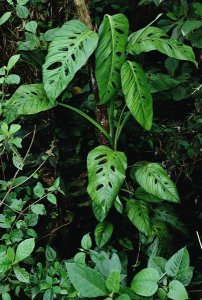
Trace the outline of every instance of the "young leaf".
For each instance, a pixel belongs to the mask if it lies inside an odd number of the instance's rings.
[[[168,276],[175,277],[178,275],[179,276],[181,272],[185,272],[188,271],[190,262],[189,255],[189,254],[186,248],[182,248],[169,259],[166,264],[165,269]]]
[[[114,151],[106,146],[98,146],[89,153],[87,159],[88,173],[89,181],[88,188],[88,192],[93,202],[102,210],[104,217],[106,217],[116,198],[118,194],[124,180],[125,176],[125,172],[127,165],[126,155],[122,152]]]
[[[131,113],[136,120],[144,129],[149,130],[151,129],[153,116],[152,97],[150,91],[145,74],[141,66],[134,62],[127,61],[123,65],[121,69],[121,79],[123,92],[125,96],[126,103]]]
[[[132,54],[136,55],[144,52],[148,52],[153,50],[157,50],[171,57],[181,60],[185,60],[193,62],[197,65],[195,58],[194,52],[190,46],[185,45],[178,41],[173,39],[169,39],[166,33],[162,29],[155,27],[151,26],[143,30],[142,29],[130,35],[129,40],[127,51]]]
[[[81,242],[81,247],[86,250],[89,250],[92,246],[92,241],[89,233],[87,234],[85,234],[82,239]]]
[[[101,274],[94,270],[84,265],[79,264],[75,263],[65,263],[66,266],[69,278],[71,282],[75,288],[80,294],[83,297],[93,298],[107,295],[104,278],[101,275]]]
[[[4,24],[6,21],[7,23],[7,21],[10,17],[11,16],[11,12],[7,12],[3,14],[0,18],[0,26]]]
[[[134,168],[133,168],[131,172],[131,176],[135,178],[142,188],[153,195],[158,197],[159,198],[172,202],[176,202],[176,203],[180,202],[179,196],[175,185],[172,181],[168,176],[164,170],[159,164],[155,163],[151,163],[145,162],[146,163],[139,164]]]
[[[36,214],[39,215],[45,215],[46,214],[46,210],[44,205],[42,204],[36,204],[31,206],[31,211]]]
[[[47,97],[42,84],[31,84],[29,85],[23,85],[18,88],[15,92],[10,99],[5,102],[4,116],[7,123],[10,123],[14,121],[18,116],[22,115],[26,115],[35,114],[49,109],[55,106],[55,105],[50,103],[49,99]]]
[[[185,288],[182,283],[176,280],[172,280],[169,284],[169,291],[167,295],[170,298],[168,299],[179,300],[185,300],[189,299],[187,292]]]
[[[152,268],[145,268],[135,275],[135,276],[132,282],[131,287],[134,292],[139,295],[147,297],[151,296],[155,294],[158,288],[158,282],[160,278],[158,271]]]
[[[118,300],[131,300],[131,299],[127,294],[123,294],[119,296],[115,299]]]
[[[19,84],[20,82],[20,77],[18,75],[14,74],[11,74],[6,77],[5,78],[5,82],[9,85],[15,84]]]
[[[120,272],[118,271],[112,271],[109,275],[106,280],[106,285],[107,289],[111,292],[116,293],[119,291],[120,287]]]
[[[21,282],[26,283],[30,283],[29,275],[27,271],[23,268],[17,267],[14,268],[14,273],[18,281],[19,280]]]
[[[74,76],[77,71],[86,63],[88,59],[94,51],[97,45],[98,39],[97,33],[90,30],[85,24],[78,20],[71,20],[62,26],[56,33],[49,47],[48,51],[48,55],[46,57],[46,61],[43,67],[43,73],[44,87],[48,96],[51,101],[55,100],[67,86]]]
[[[147,204],[147,203],[144,202],[139,200],[133,201],[134,200],[129,200],[127,203],[127,209],[126,207],[128,217],[134,226],[135,226],[143,233],[148,236],[150,235],[151,231],[150,219],[149,214],[149,208]]]
[[[11,56],[8,62],[7,66],[7,70],[9,71],[15,66],[18,61],[20,57],[20,55],[15,55]]]
[[[122,65],[125,60],[125,52],[129,27],[128,21],[126,17],[122,14],[117,14],[113,16],[105,15],[104,19],[100,26],[98,34],[99,34],[99,40],[98,47],[96,51],[96,77],[100,95],[100,104],[106,103],[108,101],[114,96],[117,90],[120,86],[120,70]]]
[[[165,265],[167,261],[164,258],[156,256],[157,257],[150,257],[148,263],[148,268],[152,268],[156,269],[159,273],[160,277],[161,276],[165,273]]]
[[[102,222],[97,225],[95,229],[95,239],[96,245],[100,248],[101,248],[107,243],[111,236],[113,231],[113,225],[111,223],[107,222]]]
[[[57,255],[56,254],[55,250],[51,247],[47,245],[46,248],[45,252],[45,256],[47,261],[51,262],[55,261]]]
[[[31,239],[27,239],[21,242],[18,246],[16,251],[15,262],[19,262],[22,261],[29,256],[32,252],[35,246],[35,239],[33,238],[29,238]]]

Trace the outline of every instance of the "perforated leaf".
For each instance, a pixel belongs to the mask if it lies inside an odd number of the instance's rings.
[[[122,152],[115,151],[105,146],[99,146],[94,149],[88,154],[87,162],[89,182],[87,190],[92,200],[100,210],[102,210],[104,217],[106,217],[118,194],[124,180],[125,176],[125,172],[127,165],[127,160],[125,154]]]
[[[149,215],[149,208],[147,204],[147,203],[144,202],[139,200],[133,201],[134,200],[129,200],[127,203],[127,213],[128,217],[134,226],[138,228],[141,232],[148,236],[151,232],[150,218]]]
[[[150,130],[152,125],[153,112],[152,101],[152,97],[150,91],[145,74],[141,66],[134,62],[127,61],[123,65],[121,71],[121,75],[122,87],[124,95],[125,95],[126,103],[131,113],[139,124],[146,130]]]
[[[153,50],[157,50],[171,57],[181,60],[185,60],[193,62],[197,65],[195,58],[194,52],[190,46],[185,45],[178,41],[173,39],[169,39],[166,33],[162,29],[151,26],[140,30],[130,35],[129,40],[127,51],[132,54],[136,55],[144,52],[148,52]]]
[[[5,102],[5,108],[3,113],[5,117],[5,122],[9,123],[15,120],[18,116],[22,115],[26,115],[35,114],[49,109],[55,106],[55,104],[51,103],[49,99],[47,97],[42,84],[31,84],[27,85],[24,85],[20,86],[9,100]]]
[[[126,17],[122,14],[117,14],[113,16],[105,15],[104,19],[99,29],[99,40],[98,47],[96,51],[96,77],[100,95],[100,104],[106,103],[108,101],[113,97],[117,90],[120,86],[120,70],[122,65],[125,60],[125,53],[129,27],[128,21]]]
[[[44,87],[48,96],[50,100],[55,100],[67,86],[73,78],[75,74],[86,62],[89,57],[94,51],[97,45],[98,39],[97,33],[90,30],[85,24],[78,20],[71,20],[62,26],[56,33],[49,47],[48,52],[45,63],[43,66],[43,73]]]
[[[160,165],[156,163],[151,163],[145,162],[143,163],[139,163],[136,167],[132,169],[131,174],[131,176],[135,178],[142,188],[148,192],[149,193],[162,199],[173,202],[180,202],[179,196],[175,185],[164,170]]]

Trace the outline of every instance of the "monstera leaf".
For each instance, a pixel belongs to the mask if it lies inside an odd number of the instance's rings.
[[[95,205],[96,212],[96,216],[100,222],[105,218],[114,202],[118,194],[124,180],[125,176],[125,172],[127,165],[126,155],[122,152],[115,151],[105,146],[99,146],[94,149],[88,154],[87,162],[89,182],[88,187],[88,192],[92,200]]]
[[[50,101],[47,97],[43,87],[43,84],[29,84],[27,85],[23,85],[19,87],[10,99],[5,102],[5,108],[3,113],[5,117],[5,121],[8,123],[13,122],[18,116],[22,115],[26,115],[35,114],[49,109],[55,106],[55,104],[50,102]]]
[[[143,163],[139,163],[132,169],[131,174],[131,176],[136,179],[136,180],[144,190],[145,190],[149,193],[162,199],[165,200],[173,202],[178,202],[180,201],[178,193],[175,185],[164,170],[159,164],[155,163],[141,162]]]
[[[127,18],[122,14],[117,14],[113,16],[105,15],[103,22],[101,24],[99,31],[99,40],[98,47],[96,51],[96,77],[100,95],[100,104],[106,103],[108,101],[113,97],[117,90],[120,86],[120,70],[122,65],[125,60],[125,53],[129,27]]]
[[[136,55],[144,52],[148,52],[153,50],[157,50],[171,57],[181,60],[185,60],[190,61],[196,64],[194,52],[193,52],[192,48],[179,42],[179,41],[173,39],[169,39],[166,33],[162,29],[151,26],[140,30],[130,35],[129,40],[127,51],[132,54]]]
[[[139,124],[146,130],[150,130],[152,125],[153,112],[152,103],[152,97],[150,91],[145,74],[141,66],[135,62],[126,61],[123,65],[121,70],[121,74],[122,88],[126,99],[126,103],[131,113]]]
[[[58,30],[53,39],[49,47],[48,52],[45,63],[43,67],[43,74],[44,86],[47,94],[50,100],[55,100],[67,86],[74,76],[77,71],[85,64],[87,60],[94,51],[97,45],[98,37],[96,33],[88,29],[88,28],[85,24],[78,20],[71,20],[65,24]]]

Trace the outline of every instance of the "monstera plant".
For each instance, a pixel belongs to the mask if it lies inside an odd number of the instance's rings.
[[[151,24],[136,32],[130,34],[128,19],[124,14],[118,14],[111,16],[106,14],[97,32],[92,30],[80,20],[72,20],[66,23],[55,33],[49,46],[43,70],[43,83],[20,86],[10,99],[5,103],[4,112],[7,122],[11,122],[21,115],[34,114],[60,105],[76,112],[83,116],[100,130],[107,140],[107,145],[101,145],[90,151],[87,160],[89,182],[87,190],[93,204],[93,210],[97,219],[101,222],[106,218],[113,205],[121,212],[122,205],[118,196],[126,175],[127,159],[123,152],[117,151],[118,141],[123,128],[129,117],[133,117],[136,122],[145,130],[149,131],[152,127],[153,117],[153,106],[151,89],[142,65],[140,65],[138,55],[155,50],[175,59],[189,61],[196,64],[195,58],[192,48],[168,37],[164,31]],[[145,235],[150,237],[153,233],[150,206],[152,202],[159,203],[166,201],[178,203],[180,200],[175,185],[160,164],[148,162],[136,162],[130,173],[133,180],[138,183],[139,187],[127,204],[127,215],[131,222]],[[77,71],[84,67],[94,54],[95,64],[94,72],[99,94],[97,106],[104,104],[108,109],[110,130],[106,129],[97,121],[82,111],[62,101],[62,93],[66,91],[70,83],[76,75]],[[125,100],[122,111],[117,115],[114,110],[114,106],[120,93]]]

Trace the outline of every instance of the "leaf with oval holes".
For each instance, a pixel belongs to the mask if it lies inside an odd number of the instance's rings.
[[[21,115],[26,115],[35,114],[49,109],[55,106],[52,102],[51,104],[50,101],[47,97],[42,84],[30,84],[26,85],[21,85],[15,92],[10,99],[5,102],[5,108],[3,114],[7,123],[11,123],[12,122]]]
[[[127,41],[128,34],[129,30],[129,26],[127,18],[122,14],[117,14],[113,16],[105,15],[104,19],[100,26],[98,34],[99,34],[99,40],[98,47],[96,51],[96,78],[98,86],[100,97],[100,104],[106,103],[113,97],[120,86],[120,70],[122,65],[125,60],[125,52]]]
[[[115,151],[111,149],[106,146],[99,146],[89,152],[87,160],[88,174],[89,181],[87,190],[89,195],[91,199],[102,211],[105,218],[114,203],[117,196],[125,178],[125,172],[127,165],[127,160],[125,154],[122,152]]]
[[[148,204],[144,202],[139,200],[133,201],[134,200],[129,200],[127,203],[127,208],[126,206],[127,214],[129,219],[135,227],[136,227],[143,233],[147,236],[149,236],[151,232],[151,227],[149,213],[149,209]]]
[[[43,75],[44,87],[48,96],[51,101],[55,100],[68,85],[73,78],[76,72],[86,63],[88,59],[94,51],[97,45],[98,40],[98,36],[96,32],[91,31],[84,23],[78,20],[71,20],[65,24],[58,30],[54,36],[52,41],[49,47],[48,52],[45,63],[43,66]]]
[[[144,268],[146,269],[142,269],[139,273],[138,272],[135,276],[132,282],[131,287],[134,292],[139,295],[142,296],[148,297],[151,296],[155,294],[158,288],[158,281],[160,280],[160,276],[157,270],[156,270],[152,268]]]
[[[178,193],[175,185],[164,170],[159,164],[155,163],[143,162],[145,163],[138,163],[131,171],[131,177],[135,179],[144,190],[151,194],[167,201],[179,203],[180,201]]]
[[[95,239],[96,245],[100,248],[104,246],[109,240],[112,234],[113,230],[113,225],[111,223],[107,222],[102,222],[98,224],[97,225],[95,229]]]
[[[153,116],[153,111],[152,98],[148,83],[144,71],[140,65],[134,62],[127,61],[123,65],[121,69],[121,79],[123,92],[125,96],[126,103],[131,113],[136,120],[144,129],[149,130],[151,129]]]
[[[151,26],[146,28],[141,29],[134,33],[129,36],[129,41],[127,51],[131,54],[137,55],[143,52],[148,52],[153,50],[157,50],[162,53],[166,54],[167,56],[175,58],[181,60],[185,60],[193,62],[197,67],[197,62],[196,62],[194,53],[191,47],[184,44],[178,41],[173,39],[169,39],[167,35],[162,29],[155,27]]]

